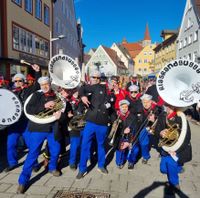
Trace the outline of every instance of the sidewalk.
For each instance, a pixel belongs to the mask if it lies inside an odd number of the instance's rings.
[[[65,162],[61,177],[54,177],[50,174],[45,172],[43,168],[37,173],[33,173],[31,181],[31,185],[23,195],[17,195],[15,194],[17,187],[17,182],[22,166],[8,173],[1,172],[0,177],[0,198],[6,198],[10,197],[19,198],[49,198],[54,197],[58,190],[77,191],[105,192],[110,194],[112,198],[141,198],[145,197],[150,198],[156,198],[169,197],[165,194],[167,190],[166,182],[167,180],[166,176],[161,174],[159,170],[159,164],[160,160],[156,151],[152,148],[151,155],[152,156],[147,165],[142,164],[140,159],[132,172],[127,170],[127,163],[123,169],[118,169],[115,165],[115,159],[114,157],[108,166],[109,175],[103,175],[97,171],[97,166],[93,167],[91,171],[81,180],[75,180],[78,171],[74,172],[70,170],[66,161]],[[193,160],[185,165],[185,172],[180,175],[180,181],[181,191],[180,195],[172,196],[170,197],[184,197],[197,198],[200,196],[200,131],[200,127],[191,123],[192,135],[193,156]],[[23,163],[24,157],[19,161]],[[42,161],[41,155],[38,161]]]

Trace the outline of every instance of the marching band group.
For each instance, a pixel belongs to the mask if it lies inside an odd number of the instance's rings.
[[[8,167],[4,171],[10,171],[14,169],[18,166],[17,150],[16,149],[19,137],[22,136],[29,151],[18,180],[18,186],[17,193],[24,193],[29,183],[32,171],[38,171],[40,167],[37,159],[40,153],[44,141],[47,140],[46,150],[44,154],[46,160],[49,172],[57,177],[61,175],[61,170],[57,167],[60,159],[66,152],[66,145],[65,138],[68,133],[70,137],[70,148],[69,165],[71,170],[76,170],[78,165],[78,173],[75,179],[82,179],[88,172],[87,165],[87,161],[92,159],[94,152],[97,156],[98,171],[104,174],[109,174],[106,165],[106,147],[108,142],[115,151],[117,168],[122,169],[127,161],[128,163],[128,170],[133,170],[135,164],[141,156],[142,163],[146,165],[151,157],[150,152],[152,146],[160,153],[160,171],[167,175],[169,186],[174,190],[180,190],[178,174],[183,170],[184,163],[190,161],[192,157],[192,153],[190,141],[191,135],[189,126],[187,122],[187,134],[181,147],[175,151],[166,151],[161,147],[159,147],[159,140],[168,136],[168,129],[173,127],[180,135],[183,121],[177,113],[178,109],[163,101],[157,92],[155,84],[148,88],[145,92],[141,92],[141,86],[134,76],[125,88],[120,88],[119,76],[112,76],[109,81],[105,78],[101,78],[101,72],[95,71],[90,74],[90,83],[84,83],[79,87],[73,89],[57,88],[56,92],[52,89],[49,77],[41,77],[40,69],[38,65],[31,65],[35,73],[35,82],[29,85],[25,85],[25,77],[21,74],[16,74],[13,78],[14,86],[13,93],[17,95],[23,105],[28,98],[32,93],[32,96],[26,105],[26,112],[31,115],[35,115],[47,110],[51,110],[55,120],[49,123],[37,123],[30,120],[23,113],[18,121],[14,124],[8,127],[7,150]],[[79,115],[85,121],[83,126],[75,128],[70,128],[70,121]],[[65,108],[60,110],[53,110],[56,105],[57,95],[57,91],[64,98]],[[78,156],[80,146],[80,160]],[[83,120],[78,120],[79,123]]]

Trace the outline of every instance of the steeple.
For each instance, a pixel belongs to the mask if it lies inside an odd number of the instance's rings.
[[[144,36],[144,40],[151,40],[149,32],[148,23],[146,25],[145,35]]]

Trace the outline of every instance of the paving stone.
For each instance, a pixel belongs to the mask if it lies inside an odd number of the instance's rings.
[[[83,177],[85,178],[83,178],[79,180],[74,180],[76,181],[72,184],[72,188],[79,188],[83,189],[88,187],[89,183],[91,182],[91,178]]]
[[[5,191],[12,186],[10,185],[12,184],[7,184],[3,183],[1,184],[0,185],[0,192],[4,192]]]
[[[0,198],[10,198],[14,196],[14,194],[6,193],[0,193]]]
[[[6,183],[10,184],[14,184],[18,183],[19,174],[17,174],[9,173],[8,175],[3,178],[3,182]]]
[[[99,179],[94,180],[92,179],[87,188],[88,189],[97,189],[107,191],[111,190],[110,189],[110,187],[111,181]]]
[[[43,187],[39,186],[32,186],[34,185],[30,186],[30,187],[26,192],[26,194],[31,195],[32,195],[36,196],[34,195],[38,196],[38,195],[42,196],[46,195],[46,196],[52,191],[53,187],[41,186]]]
[[[50,179],[46,182],[45,186],[49,186],[62,187],[71,187],[75,180],[75,178],[69,177],[64,177],[60,176],[62,177],[51,177],[51,179]]]
[[[109,184],[111,185],[110,188],[111,191],[119,192],[124,193],[122,192],[127,192],[128,188],[128,182],[120,182],[117,180],[111,180],[113,181]]]

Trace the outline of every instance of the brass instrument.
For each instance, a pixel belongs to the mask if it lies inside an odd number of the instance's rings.
[[[55,106],[51,109],[46,109],[38,114],[34,116],[41,119],[42,119],[46,118],[53,115],[52,114],[52,113],[62,110],[64,107],[63,101],[57,96],[58,97],[54,100]]]
[[[86,112],[82,114],[77,114],[76,116],[72,116],[74,117],[70,120],[68,129],[70,130],[68,131],[73,131],[71,130],[75,131],[82,130],[84,127],[86,123],[85,116],[86,116]]]
[[[167,130],[167,133],[165,137],[161,139],[160,140],[158,146],[161,147],[166,146],[170,147],[174,145],[178,140],[179,136],[179,131],[180,129],[178,124],[173,124],[172,126],[171,124]]]
[[[109,139],[111,140],[107,143],[111,146],[114,146],[114,143],[116,139],[116,136],[119,125],[122,121],[120,118],[120,116],[118,116],[116,120],[113,122],[112,127],[108,136],[108,140]]]

